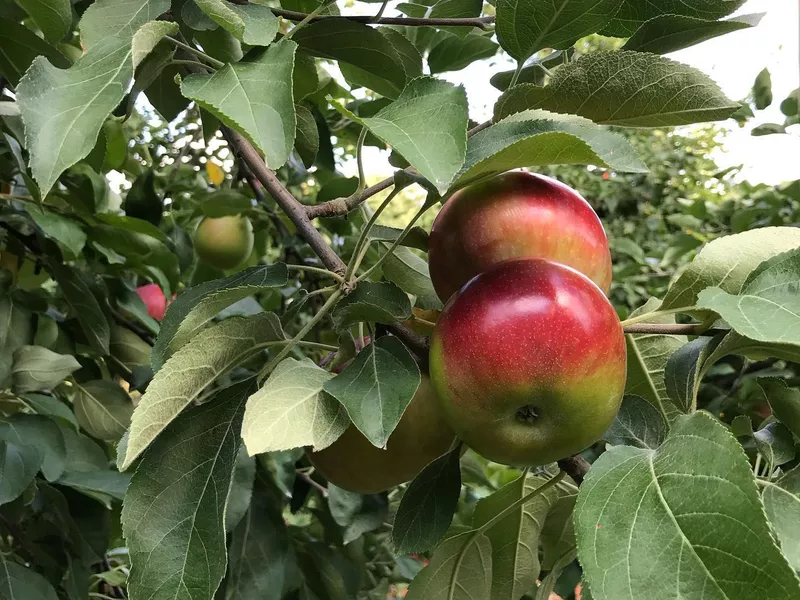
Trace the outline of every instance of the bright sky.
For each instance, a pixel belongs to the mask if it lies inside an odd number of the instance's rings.
[[[765,122],[784,122],[778,106],[790,91],[800,86],[800,50],[798,46],[799,2],[795,0],[750,0],[736,14],[767,13],[757,27],[729,34],[672,54],[668,57],[696,67],[711,76],[730,98],[737,100],[747,97],[756,75],[767,66],[772,74],[774,101],[771,107],[758,113],[753,125]],[[716,158],[722,167],[743,164],[742,176],[750,181],[773,184],[800,178],[800,125],[791,126],[789,135],[750,136],[751,125],[741,129],[731,121],[721,124],[729,130],[724,143],[725,152]],[[460,71],[442,74],[443,79],[464,85],[469,99],[471,119],[481,122],[490,117],[493,105],[500,93],[487,83],[491,75],[498,71],[513,68],[511,60],[502,52],[494,58],[476,63]],[[365,166],[369,176],[390,174],[394,169],[387,162],[388,153],[369,147],[365,149]],[[375,11],[375,4],[356,3],[342,12],[368,14]],[[355,175],[355,165],[347,164],[344,169],[348,175]],[[385,15],[393,15],[397,12],[388,8]]]

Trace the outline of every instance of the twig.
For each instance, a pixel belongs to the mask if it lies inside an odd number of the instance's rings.
[[[591,466],[582,456],[577,454],[558,461],[558,465],[561,470],[565,472],[574,480],[576,484],[580,486],[582,483]]]
[[[170,36],[165,36],[165,40],[179,48],[196,56],[206,61],[210,65],[216,69],[222,69],[226,64],[214,58],[191,45],[185,43]]]
[[[319,491],[322,496],[327,498],[328,494],[327,488],[317,482],[307,474],[303,472],[298,470],[296,472],[296,476],[307,483],[318,491]]]
[[[494,22],[495,18],[491,16],[468,18],[426,18],[404,17],[383,17],[376,20],[374,16],[366,15],[352,15],[348,16],[330,15],[315,15],[309,20],[316,21],[330,19],[346,19],[351,21],[370,24],[417,26],[452,27],[474,27],[485,29]],[[306,13],[270,7],[270,9],[275,15],[291,21],[301,22],[310,16]]]

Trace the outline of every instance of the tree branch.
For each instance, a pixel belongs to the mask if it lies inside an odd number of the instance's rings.
[[[558,461],[558,465],[561,470],[566,472],[575,482],[579,487],[582,483],[591,466],[583,457],[577,454]]]
[[[390,187],[394,184],[394,175],[389,177],[375,184],[364,189],[361,193],[345,198],[338,198],[316,205],[305,206],[306,213],[309,218],[341,216],[346,214],[352,211],[369,198]],[[408,173],[412,172],[410,167],[404,170]]]
[[[314,15],[310,21],[316,21],[337,18],[343,18],[351,21],[369,24],[417,26],[452,27],[474,27],[485,29],[494,22],[495,18],[491,16],[468,18],[425,18],[403,17],[382,17],[378,19],[369,15]],[[270,7],[270,9],[275,15],[291,21],[299,22],[304,20],[309,14],[300,12]]]
[[[719,329],[703,329],[703,324],[675,324],[653,323],[635,323],[623,327],[625,334],[651,334],[674,335],[694,335],[713,336],[724,331]]]

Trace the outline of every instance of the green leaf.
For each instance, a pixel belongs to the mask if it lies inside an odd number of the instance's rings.
[[[256,467],[255,459],[247,453],[246,447],[241,444],[236,459],[230,488],[226,504],[225,521],[225,527],[228,532],[232,531],[246,514],[250,506],[253,490]]]
[[[276,314],[270,313],[261,313],[247,317],[232,317],[207,329],[203,336],[196,337],[174,354],[157,373],[133,413],[126,454],[122,469],[127,469],[132,463],[169,424],[218,377],[269,345],[284,341],[285,337]]]
[[[75,408],[75,413],[81,427],[94,437],[101,440],[115,442],[121,438],[129,426],[134,407],[130,398],[120,385],[114,382],[105,380],[95,380],[76,384],[76,394],[73,400]]]
[[[491,589],[493,577],[492,568],[492,546],[487,536],[477,532],[468,531],[448,539],[436,549],[429,565],[424,568],[411,583],[405,600],[489,600],[491,596]]]
[[[56,397],[33,393],[29,393],[21,396],[21,398],[26,405],[37,414],[60,420],[65,423],[73,426],[77,429],[78,425],[75,415],[67,405]]]
[[[57,594],[47,579],[33,570],[11,561],[7,555],[0,553],[0,596],[9,600],[25,600],[29,599],[44,600],[57,600]]]
[[[345,410],[336,400],[323,391],[323,384],[333,376],[307,358],[300,360],[288,358],[279,363],[266,382],[248,401],[242,435],[250,456],[270,451],[285,450],[306,446],[319,450],[331,445],[345,430],[349,424]]]
[[[604,130],[586,119],[570,115],[560,115],[541,110],[527,110],[509,116],[469,138],[465,165],[456,178],[456,184],[460,187],[480,177],[509,170],[513,168],[555,164],[592,164],[625,172],[646,173],[647,167],[641,162],[632,146],[621,135]]]
[[[597,123],[638,127],[663,127],[726,119],[738,108],[739,104],[728,99],[708,76],[694,68],[654,54],[628,51],[592,53],[557,69],[548,86],[540,87],[530,84],[517,85],[507,91],[495,105],[495,120],[526,109],[539,108],[555,112],[581,115]]]
[[[110,325],[96,298],[82,278],[80,273],[73,268],[53,262],[51,266],[52,273],[72,313],[78,320],[91,348],[100,355],[107,355],[109,351],[110,335]]]
[[[662,413],[652,404],[643,398],[633,394],[625,394],[619,412],[603,439],[614,445],[625,445],[637,447],[654,449],[659,447],[664,440],[668,430],[668,424]]]
[[[137,69],[165,36],[177,34],[179,28],[178,23],[167,21],[152,21],[145,24],[140,28],[136,32],[132,40],[132,55],[131,57],[134,69]]]
[[[240,443],[239,436],[246,399],[253,387],[253,379],[248,379],[218,391],[212,401],[194,407],[172,423],[165,435],[156,441],[136,469],[123,505],[122,522],[131,560],[128,590],[132,598],[170,599],[177,598],[213,598],[226,569],[225,505]]]
[[[660,309],[670,309],[683,308],[689,310],[695,307],[700,292],[705,288],[716,286],[730,294],[740,294],[750,274],[764,261],[784,252],[800,247],[800,229],[792,227],[765,227],[719,238],[705,245],[694,259],[669,288]]]
[[[793,569],[800,572],[800,466],[796,466],[774,482],[763,481],[764,488],[762,494],[762,498],[767,516],[780,542],[784,555]]]
[[[609,22],[619,7],[621,0],[564,0],[560,2],[539,2],[535,0],[498,0],[497,5],[496,29],[501,45],[512,57],[522,62],[543,48],[564,49],[569,48],[580,38],[599,31]]]
[[[382,494],[363,495],[345,490],[329,483],[328,488],[328,501],[331,514],[335,522],[342,528],[342,539],[344,544],[348,544],[369,532],[374,531],[382,526],[388,518],[388,503],[386,495]]]
[[[760,136],[776,134],[783,134],[787,133],[785,125],[774,123],[763,123],[751,129],[751,136]]]
[[[342,330],[356,323],[370,321],[386,324],[390,324],[410,318],[411,314],[411,304],[406,294],[398,287],[391,283],[377,283],[364,281],[359,283],[355,290],[339,302],[333,310],[332,316],[336,329]]]
[[[419,368],[414,358],[400,340],[392,336],[385,336],[366,346],[342,372],[324,383],[323,389],[334,397],[344,406],[351,421],[372,444],[379,448],[386,448],[387,442],[417,390],[421,380]]]
[[[788,428],[781,423],[773,422],[766,425],[753,433],[757,449],[767,462],[769,472],[771,473],[776,467],[795,459],[795,450],[793,437]]]
[[[59,354],[45,348],[37,346],[23,346],[15,351],[12,369],[13,390],[17,393],[45,390],[49,390],[55,387],[81,366],[73,356]]]
[[[297,104],[295,107],[297,122],[297,127],[295,143],[295,149],[300,156],[306,168],[310,168],[314,164],[319,148],[319,133],[316,122],[312,113],[304,104]]]
[[[662,15],[649,20],[642,24],[624,45],[623,49],[628,50],[661,54],[665,54],[685,48],[731,32],[756,26],[762,17],[763,13],[751,15],[746,15],[723,21],[671,14]]]
[[[405,83],[422,75],[422,58],[419,51],[415,47],[402,33],[387,27],[376,28],[389,42],[398,61],[400,61],[406,76],[403,82],[397,78],[393,70],[389,70],[389,79],[375,74],[347,62],[340,62],[339,66],[343,76],[348,83],[368,88],[388,98],[395,99],[401,93]]]
[[[240,192],[235,190],[225,188],[213,191],[204,196],[201,203],[201,209],[204,215],[213,218],[219,218],[225,216],[238,215],[252,209],[253,205],[252,200]]]
[[[536,496],[490,527],[485,533],[492,545],[492,600],[499,600],[520,597],[535,587],[540,571],[540,565],[538,551],[540,534],[549,511],[559,498],[559,493],[555,488]],[[545,478],[523,475],[477,503],[473,517],[473,527],[477,528],[485,525],[507,508],[547,482]]]
[[[573,561],[576,543],[573,522],[574,509],[577,498],[577,490],[566,490],[559,488],[559,498],[546,515],[544,526],[540,534],[540,543],[542,550],[541,569],[547,571],[552,571],[568,557]]]
[[[764,68],[757,76],[754,82],[752,89],[753,101],[756,109],[763,110],[770,106],[773,100],[771,76],[768,69]]]
[[[69,0],[15,0],[30,16],[31,20],[42,33],[46,41],[54,45],[62,40],[72,27],[72,9]]]
[[[457,508],[461,487],[461,475],[460,466],[461,444],[458,447],[428,464],[413,480],[404,494],[394,519],[392,531],[392,539],[396,554],[404,554],[424,552],[434,547],[442,538],[449,528]]]
[[[0,71],[12,85],[16,87],[28,68],[37,56],[43,55],[59,68],[68,68],[71,64],[58,50],[43,40],[22,24],[10,19],[0,18]]]
[[[292,39],[307,52],[316,56],[347,63],[374,77],[384,80],[394,89],[401,90],[406,85],[407,79],[404,61],[387,36],[382,35],[380,28],[373,28],[365,24],[343,19],[334,18],[310,23],[297,32]]]
[[[75,259],[80,256],[86,241],[86,234],[76,221],[65,217],[30,202],[21,202],[32,219],[45,236],[56,241],[67,259]]]
[[[360,118],[338,105],[334,106],[346,116],[368,128],[371,132],[398,152],[443,194],[463,163],[466,151],[467,105],[466,95],[463,87],[429,77],[419,77],[410,82],[397,99],[381,110],[374,117]]]
[[[787,426],[795,436],[800,437],[800,390],[788,387],[784,380],[773,378],[760,378],[758,382],[769,404],[773,414],[780,422]]]
[[[278,19],[267,6],[256,4],[234,4],[218,0],[195,0],[197,6],[213,20],[241,41],[249,45],[267,46],[274,40],[278,30]]]
[[[724,426],[704,412],[677,418],[665,442],[656,450],[620,446],[610,449],[595,462],[580,489],[574,516],[580,560],[594,597],[599,600],[636,600],[645,597],[655,600],[675,598],[676,592],[686,599],[717,598],[757,598],[780,600],[800,595],[800,581],[781,554],[766,521],[750,465],[740,445]]]
[[[125,199],[124,209],[127,216],[143,220],[158,226],[162,219],[163,205],[162,201],[155,188],[155,174],[153,169],[148,169],[136,178],[132,184]]]
[[[65,472],[88,472],[104,470],[108,468],[108,459],[104,450],[90,438],[80,433],[71,427],[57,423],[64,439],[66,451],[65,460]]]
[[[406,292],[437,305],[441,310],[441,304],[436,294],[431,281],[427,262],[407,248],[398,246],[390,256],[386,258],[382,265],[383,276]],[[384,248],[388,248],[391,244],[383,243]]]
[[[21,446],[26,445],[34,447],[43,455],[41,470],[47,481],[55,481],[63,474],[65,467],[65,456],[66,450],[64,438],[55,422],[44,416],[19,413],[0,421],[0,439]]]
[[[272,265],[250,267],[230,276],[206,282],[189,288],[170,304],[162,321],[159,334],[151,354],[151,362],[154,372],[158,372],[168,357],[191,341],[220,311],[240,300],[267,289],[284,286],[288,280],[288,270],[282,262]]]
[[[441,33],[444,37],[430,51],[427,58],[429,67],[432,74],[461,70],[465,68],[474,62],[494,56],[497,52],[498,46],[489,36],[471,33],[462,39],[458,36]]]
[[[634,0],[622,0],[620,8],[612,20],[604,29],[603,34],[616,37],[630,37],[644,23],[656,17],[663,15],[670,15],[687,16],[710,20],[715,20],[733,13],[746,0],[663,0],[657,3]]]
[[[700,377],[701,369],[707,358],[714,350],[721,339],[706,337],[700,337],[677,349],[670,357],[665,367],[664,376],[667,394],[680,411],[685,413],[692,412],[696,409],[696,399],[701,381]]]
[[[0,439],[0,506],[12,501],[21,495],[34,479],[43,461],[43,453],[39,452],[36,447],[28,445],[22,445]]]
[[[696,306],[715,312],[727,322],[740,334],[754,340],[766,342],[800,344],[800,311],[797,299],[800,292],[800,247],[773,257],[765,261],[749,274],[739,294],[731,294],[718,287],[711,287],[699,292]]]
[[[284,40],[269,47],[252,61],[228,65],[212,74],[195,74],[188,77],[181,83],[181,91],[186,97],[194,100],[225,123],[244,135],[264,153],[268,167],[276,169],[286,162],[294,143],[296,121],[292,88],[292,75],[296,43]]]
[[[90,471],[68,471],[56,482],[60,485],[68,486],[88,496],[96,498],[110,508],[112,499],[122,501],[125,497],[126,491],[130,482],[130,475],[104,468]]]

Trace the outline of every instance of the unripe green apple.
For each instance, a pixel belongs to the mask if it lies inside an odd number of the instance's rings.
[[[418,390],[389,439],[385,450],[377,448],[352,424],[339,439],[330,446],[318,452],[307,450],[307,454],[313,466],[330,482],[343,489],[362,494],[377,493],[411,480],[429,463],[447,452],[454,440],[454,434],[445,421],[429,379],[423,376]]]
[[[443,302],[474,276],[501,261],[518,258],[545,258],[573,267],[591,279],[607,294],[611,283],[611,258],[607,240],[602,224],[591,206],[573,189],[551,178],[524,172],[509,172],[458,191],[447,201],[437,216],[431,229],[428,254],[431,279],[436,291]]]
[[[225,270],[235,268],[245,261],[252,251],[254,243],[253,227],[248,218],[240,215],[215,218],[206,217],[199,224],[195,233],[194,240],[195,249],[201,261],[213,267]]]
[[[600,289],[584,275],[564,265],[541,259],[522,259],[501,263],[477,276],[450,299],[438,321],[431,342],[430,375],[448,422],[459,438],[484,457],[503,464],[526,466],[547,464],[585,449],[603,435],[614,419],[623,395],[626,376],[626,347],[623,331],[614,309]]]

